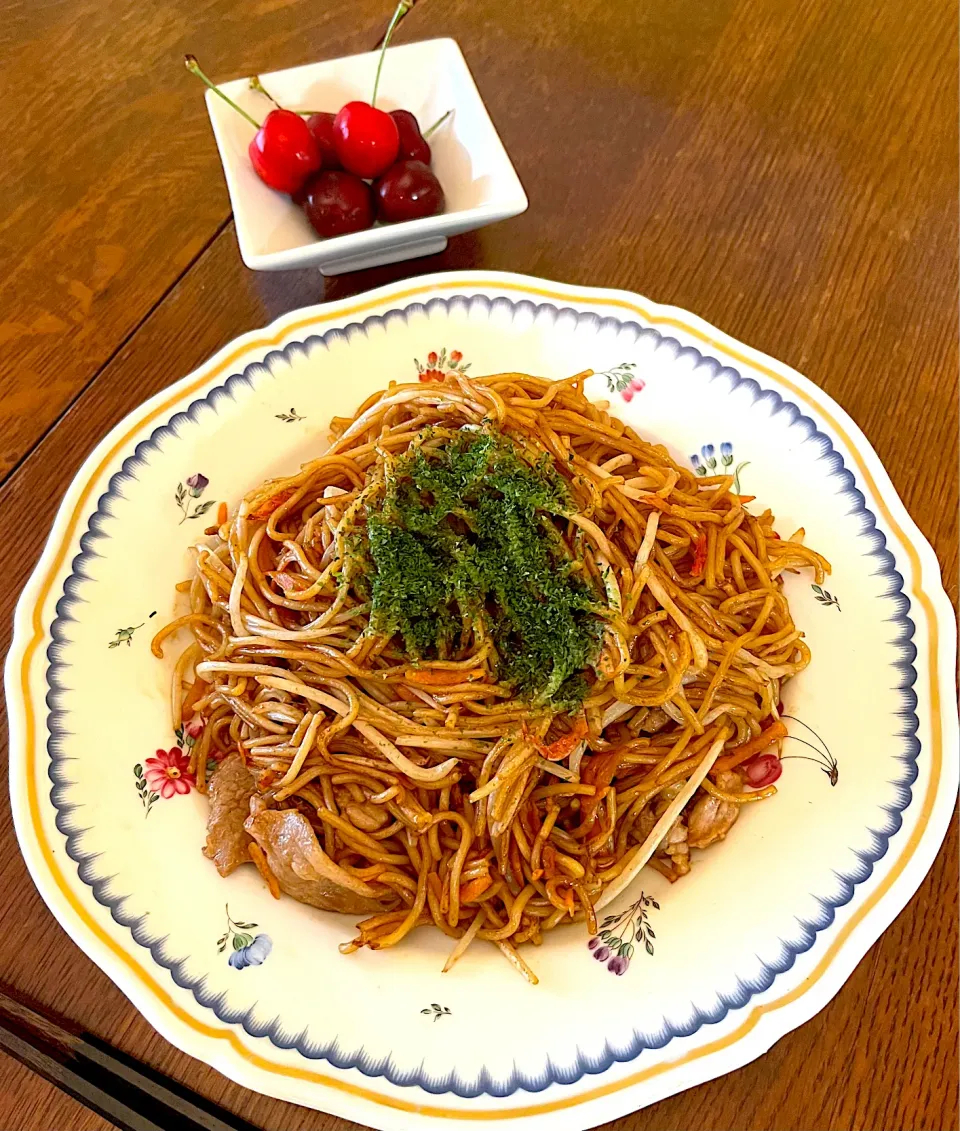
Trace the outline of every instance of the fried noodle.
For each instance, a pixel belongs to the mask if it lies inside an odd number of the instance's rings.
[[[350,898],[379,909],[360,922],[350,949],[392,947],[418,928],[432,925],[456,941],[448,969],[475,939],[490,940],[527,978],[535,977],[514,948],[565,922],[596,928],[595,908],[628,883],[640,856],[672,881],[690,870],[690,851],[722,840],[745,802],[774,795],[773,785],[751,794],[741,763],[786,733],[779,721],[782,683],[805,668],[811,656],[783,595],[783,573],[810,568],[819,584],[830,565],[795,537],[778,538],[772,513],[751,514],[731,475],[695,475],[584,395],[587,372],[558,382],[516,373],[395,386],[366,399],[353,418],[333,420],[330,450],[288,477],[267,482],[248,493],[211,539],[195,547],[196,566],[188,584],[189,609],[154,639],[156,654],[172,630],[192,637],[174,670],[173,715],[196,735],[191,765],[200,789],[228,755],[239,753],[255,784],[250,810],[295,810],[308,820],[319,852]],[[463,617],[456,634],[416,657],[400,632],[384,631],[373,616],[369,561],[356,558],[355,547],[410,453],[436,454],[459,437],[495,435],[530,468],[548,465],[566,492],[563,510],[537,514],[569,573],[592,594],[597,639],[578,696],[559,707],[547,694],[522,696],[504,672],[488,608]],[[269,870],[273,857],[252,839],[247,854],[277,891],[291,888]],[[674,801],[684,806],[666,831],[663,818]],[[693,797],[678,801],[689,782]]]

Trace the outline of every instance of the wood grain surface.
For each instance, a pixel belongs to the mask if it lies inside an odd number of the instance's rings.
[[[317,273],[255,274],[242,267],[200,91],[180,67],[182,52],[192,49],[215,75],[229,77],[371,48],[389,18],[389,0],[321,4],[284,0],[166,0],[161,4],[68,0],[32,5],[0,0],[0,91],[18,111],[8,123],[6,160],[0,172],[0,468],[0,645],[6,651],[13,603],[35,563],[66,485],[97,440],[132,408],[200,363],[225,342],[295,307],[360,292],[384,281],[450,267],[510,269],[575,283],[627,288],[688,309],[809,375],[853,416],[877,450],[912,515],[938,552],[950,595],[957,597],[958,136],[956,4],[951,0],[905,5],[894,0],[676,0],[671,4],[551,0],[421,0],[400,27],[398,41],[450,35],[458,40],[531,200],[525,216],[454,240],[442,256],[324,281]],[[826,1009],[751,1065],[609,1125],[614,1131],[846,1129],[944,1131],[958,1126],[957,823],[918,893]],[[36,893],[17,849],[7,798],[0,803],[0,973],[13,987],[270,1131],[346,1131],[345,1122],[249,1093],[165,1043],[61,931]],[[6,1131],[98,1131],[104,1123],[17,1066],[0,1061],[0,1126]]]
[[[103,365],[224,228],[231,212],[198,81],[183,68],[183,54],[193,52],[213,76],[226,79],[372,49],[390,17],[383,0],[352,0],[348,3],[200,0],[169,0],[153,5],[137,0],[77,0],[24,4],[2,0],[0,27],[0,96],[19,111],[5,131],[6,146],[0,180],[0,249],[4,270],[0,278],[0,473],[16,465],[61,412],[93,381]]]
[[[113,1125],[19,1063],[6,1055],[0,1053],[0,1128],[28,1128],[33,1131],[113,1131]]]

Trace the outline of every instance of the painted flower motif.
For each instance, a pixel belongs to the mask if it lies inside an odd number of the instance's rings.
[[[169,751],[157,750],[156,757],[147,759],[145,763],[145,776],[148,787],[153,791],[159,793],[162,798],[167,799],[177,794],[187,794],[195,784],[195,775],[189,771],[189,759],[179,747],[173,747]]]
[[[812,584],[811,588],[814,593],[816,600],[820,603],[827,606],[835,606],[839,612],[841,610],[839,601],[836,596],[829,591],[817,584]]]
[[[209,479],[201,473],[195,473],[186,479],[186,484],[189,489],[189,493],[192,497],[197,498],[201,495],[209,483]]]
[[[812,750],[816,756],[808,754],[780,754],[780,762],[791,759],[811,761],[818,765],[821,771],[827,776],[831,786],[836,786],[839,779],[839,773],[838,762],[821,736],[808,724],[795,716],[784,714],[780,717],[796,722],[805,729],[818,745],[789,733],[783,741],[792,739],[800,742],[808,749]]]
[[[178,483],[175,493],[175,501],[182,514],[180,525],[188,519],[195,519],[202,516],[217,502],[214,498],[201,503],[191,504],[191,499],[197,500],[206,489],[210,481],[206,476],[198,472],[188,477],[184,482]]]
[[[695,473],[699,476],[713,475],[717,467],[716,450],[715,444],[705,444],[701,448],[699,453],[692,454],[689,458]],[[730,469],[734,462],[734,448],[732,442],[724,441],[719,444],[720,458],[725,474],[732,474],[734,478],[733,490],[734,494],[740,494],[740,481],[739,477],[742,470],[749,465],[749,461],[740,462],[731,473]]]
[[[418,359],[414,358],[419,380],[424,383],[433,381],[442,382],[446,377],[464,373],[470,368],[469,364],[463,363],[463,355],[461,351],[455,349],[448,352],[446,347],[438,351],[430,351],[426,356],[426,363],[422,364]]]
[[[615,913],[606,916],[599,926],[598,934],[590,938],[587,944],[595,959],[606,966],[607,970],[620,977],[626,972],[635,953],[635,943],[642,943],[648,955],[653,956],[655,933],[649,923],[648,908],[660,909],[656,900],[641,892],[640,899],[619,914]]]
[[[605,379],[610,394],[618,392],[627,404],[631,401],[636,393],[643,390],[646,384],[643,378],[635,374],[636,362],[623,362],[607,370],[594,374],[598,377]]]
[[[230,946],[231,952],[227,960],[231,967],[239,970],[251,965],[256,966],[264,962],[272,950],[272,940],[267,934],[258,934],[254,937],[250,932],[256,929],[258,924],[254,922],[234,921],[229,913],[229,905],[225,907],[227,924],[226,929],[217,942],[217,950],[220,955]]]
[[[262,964],[269,955],[272,949],[272,940],[267,934],[259,934],[249,942],[236,948],[237,942],[251,937],[243,934],[234,936],[234,949],[229,958],[229,965],[236,969],[242,969],[248,966],[257,966]]]
[[[451,1011],[447,1006],[442,1006],[438,1003],[432,1003],[430,1007],[422,1009],[420,1013],[424,1015],[432,1015],[434,1023],[443,1016],[452,1016]]]
[[[110,649],[116,648],[125,643],[128,647],[131,646],[133,635],[146,622],[141,622],[141,624],[134,626],[130,626],[116,630],[114,639],[107,644]]]

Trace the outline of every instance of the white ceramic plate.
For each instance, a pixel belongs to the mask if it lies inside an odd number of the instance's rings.
[[[688,315],[622,292],[574,288],[516,276],[472,273],[429,277],[288,316],[229,345],[204,366],[132,413],[95,449],[68,491],[42,559],[20,602],[6,673],[11,732],[11,790],[18,835],[33,877],[57,919],[167,1039],[250,1088],[386,1129],[434,1125],[441,1120],[584,1129],[741,1065],[821,1009],[916,889],[942,841],[957,788],[957,726],[953,709],[954,625],[934,555],[906,513],[875,454],[850,418],[811,382]],[[168,719],[168,665],[150,657],[149,637],[174,611],[174,583],[187,573],[188,547],[209,521],[200,514],[319,453],[331,415],[347,413],[377,387],[423,369],[468,365],[476,374],[511,369],[558,377],[589,366],[600,372],[588,388],[645,435],[662,438],[680,461],[739,468],[741,488],[775,510],[781,534],[800,526],[836,567],[823,592],[799,576],[787,580],[790,602],[813,650],[813,665],[785,689],[795,752],[814,759],[787,761],[776,800],[747,808],[730,838],[697,858],[692,873],[671,888],[658,874],[645,874],[613,906],[615,936],[635,943],[627,972],[615,977],[579,929],[558,930],[527,956],[541,977],[538,988],[525,984],[494,949],[475,946],[449,975],[440,974],[448,940],[423,930],[394,950],[341,957],[335,944],[351,936],[352,920],[271,898],[252,867],[223,880],[200,855],[206,803],[182,777],[176,794],[164,770],[178,758]]]

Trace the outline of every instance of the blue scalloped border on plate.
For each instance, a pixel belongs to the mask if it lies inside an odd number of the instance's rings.
[[[798,406],[700,351],[638,323],[557,306],[478,295],[440,298],[396,309],[292,343],[235,374],[151,433],[112,477],[80,541],[81,552],[73,559],[51,628],[47,682],[49,776],[57,827],[66,839],[66,852],[76,862],[80,879],[91,888],[94,896],[171,977],[223,1023],[241,1025],[250,1036],[267,1038],[280,1049],[294,1049],[307,1059],[324,1060],[340,1069],[355,1068],[369,1077],[382,1077],[398,1086],[416,1086],[434,1095],[507,1097],[519,1090],[538,1093],[552,1084],[572,1084],[588,1074],[601,1074],[618,1062],[632,1061],[646,1049],[662,1049],[672,1038],[692,1035],[705,1025],[717,1023],[764,991],[806,951],[869,876],[901,826],[903,812],[911,802],[919,752],[914,627],[909,615],[910,603],[883,534],[833,443]],[[382,326],[439,309],[463,314],[475,310],[550,317],[555,321],[572,319],[575,325],[634,333],[634,343],[646,338],[711,370],[710,380],[729,380],[731,389],[744,386],[756,402],[768,402],[772,415],[788,412],[790,426],[804,429],[804,440],[817,443],[841,494],[851,503],[848,514],[858,520],[867,555],[876,560],[875,574],[889,582],[884,598],[894,600],[897,612],[890,619],[897,634],[890,643],[899,649],[892,692],[899,692],[903,775],[897,782],[896,804],[885,808],[885,826],[869,830],[874,842],[870,851],[856,851],[857,866],[847,873],[836,872],[837,892],[829,898],[819,898],[820,914],[812,921],[798,920],[797,938],[783,942],[781,955],[750,981],[739,980],[736,993],[720,996],[713,1010],[696,1010],[685,1025],[666,1025],[657,1032],[637,1033],[622,1047],[607,1046],[594,1057],[580,1052],[571,1067],[559,1067],[549,1059],[540,1073],[528,1074],[515,1068],[507,1080],[497,1081],[484,1069],[475,1080],[464,1081],[456,1071],[432,1078],[420,1067],[401,1071],[389,1057],[374,1058],[361,1049],[352,1052],[340,1048],[336,1039],[324,1045],[310,1040],[307,1033],[286,1032],[279,1017],[267,1022],[258,1021],[251,1010],[230,1009],[226,994],[211,993],[204,978],[189,977],[186,961],[168,952],[165,937],[150,937],[146,916],[132,916],[123,908],[128,896],[112,891],[112,877],[96,875],[97,853],[83,851],[79,808],[68,803],[69,760],[61,751],[61,736],[67,735],[66,712],[60,708],[60,693],[69,689],[61,653],[74,604],[84,602],[77,589],[98,541],[109,536],[104,527],[114,501],[164,440],[177,438],[181,426],[196,421],[201,410],[217,411],[223,398],[233,399],[238,383],[254,387],[254,377],[270,375],[270,364]]]

